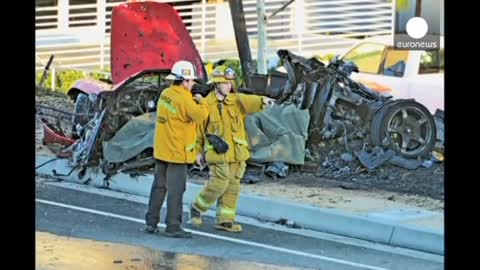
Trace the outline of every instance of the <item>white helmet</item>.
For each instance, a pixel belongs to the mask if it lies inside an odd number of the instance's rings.
[[[172,80],[196,79],[195,75],[195,71],[194,67],[192,63],[188,61],[181,60],[181,61],[176,62],[173,66],[171,70],[171,73],[164,79],[174,81]]]

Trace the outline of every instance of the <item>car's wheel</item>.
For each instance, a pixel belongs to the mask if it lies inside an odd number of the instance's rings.
[[[419,103],[412,100],[400,100],[384,107],[378,111],[372,122],[372,140],[374,144],[390,148],[394,150],[401,155],[407,158],[420,157],[426,156],[431,153],[436,141],[436,128],[434,120],[432,116],[426,107]]]
[[[386,140],[385,134],[382,131],[382,127],[383,121],[388,110],[390,106],[394,104],[395,102],[393,103],[388,103],[384,104],[381,108],[376,111],[371,121],[370,130],[371,130],[370,135],[371,143],[374,145],[379,146],[383,146],[384,142],[383,143],[384,138]]]
[[[74,111],[75,115],[73,119],[73,131],[76,132],[76,127],[78,124],[83,126],[87,123],[89,119],[87,114],[90,112],[91,103],[87,94],[83,93],[79,93],[76,98],[74,107]],[[82,115],[76,115],[78,114],[84,114]]]

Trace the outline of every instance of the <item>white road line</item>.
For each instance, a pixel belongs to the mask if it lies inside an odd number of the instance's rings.
[[[444,264],[444,257],[440,255],[432,254],[414,250],[399,247],[389,246],[385,244],[370,242],[366,240],[363,240],[325,233],[308,229],[291,229],[284,226],[273,223],[263,223],[252,217],[237,216],[237,221],[257,227],[303,236],[311,238],[336,242],[351,246],[359,247],[406,256]],[[86,193],[124,200],[148,205],[148,197],[123,193],[107,189],[101,189],[91,186],[68,182],[43,182],[44,184],[67,189],[79,191]],[[216,212],[210,209],[205,214],[205,216],[215,218]],[[189,206],[188,204],[184,204],[184,212],[188,212]]]
[[[362,264],[353,262],[319,255],[315,254],[298,251],[254,242],[217,235],[189,229],[184,229],[194,234],[217,239],[236,243],[258,247],[291,254],[306,257],[328,261],[351,266],[374,270],[389,270],[389,269]],[[96,210],[92,209],[75,206],[41,199],[36,199],[37,202],[61,207],[94,214],[126,220],[138,223],[144,224],[144,220],[116,214]],[[159,224],[159,227],[165,227],[165,224]]]

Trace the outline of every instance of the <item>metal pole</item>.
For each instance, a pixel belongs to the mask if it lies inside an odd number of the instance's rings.
[[[421,15],[422,11],[421,13],[422,0],[417,0],[416,3],[415,12],[415,16],[417,17],[421,17]]]
[[[56,90],[56,70],[53,66],[52,68],[51,77],[51,90],[54,91]]]
[[[104,62],[105,35],[106,25],[106,0],[97,0],[97,17],[98,27],[100,42],[100,70],[104,70],[105,63]]]
[[[258,31],[258,43],[257,60],[258,74],[267,74],[266,51],[267,44],[266,31],[266,24],[265,5],[264,0],[257,0],[257,9]]]
[[[67,30],[69,26],[69,0],[59,0],[58,3],[58,29],[62,30],[63,31],[67,31]]]
[[[246,29],[245,15],[242,2],[241,0],[229,0],[230,9],[234,28],[236,42],[243,71],[246,85],[248,88],[251,84],[250,77],[255,71],[252,60],[247,30]]]
[[[298,38],[297,43],[298,49],[298,53],[301,54],[303,53],[303,33],[305,30],[305,15],[304,10],[305,12],[304,0],[299,0],[295,2],[295,8],[296,13],[295,17],[297,25],[297,32]]]

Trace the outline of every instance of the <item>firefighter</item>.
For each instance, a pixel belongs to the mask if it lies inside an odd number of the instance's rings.
[[[195,161],[196,153],[195,145],[197,136],[196,131],[196,126],[208,118],[208,109],[206,101],[201,95],[192,96],[191,92],[195,77],[195,71],[192,63],[185,61],[178,61],[173,66],[170,73],[165,79],[171,82],[171,86],[164,90],[158,99],[154,140],[155,175],[150,194],[148,209],[146,216],[146,232],[155,233],[159,231],[157,226],[160,218],[160,211],[166,196],[167,198],[167,213],[165,234],[172,237],[191,238],[191,233],[182,230],[183,195],[186,188],[187,166]]]
[[[190,217],[192,224],[198,226],[202,224],[202,214],[216,202],[216,229],[232,232],[241,232],[243,227],[235,222],[236,213],[240,190],[240,181],[245,173],[246,165],[245,161],[250,157],[250,152],[244,121],[246,115],[259,112],[267,105],[272,105],[274,100],[269,98],[255,95],[248,95],[234,92],[233,86],[235,77],[233,69],[218,65],[213,71],[212,78],[209,82],[214,84],[214,89],[205,98],[208,105],[209,115],[208,119],[199,125],[197,145],[199,153],[196,158],[196,162],[202,166],[208,164],[210,172],[210,179],[190,206]],[[228,145],[228,151],[218,151],[216,144],[207,138],[211,133]]]

